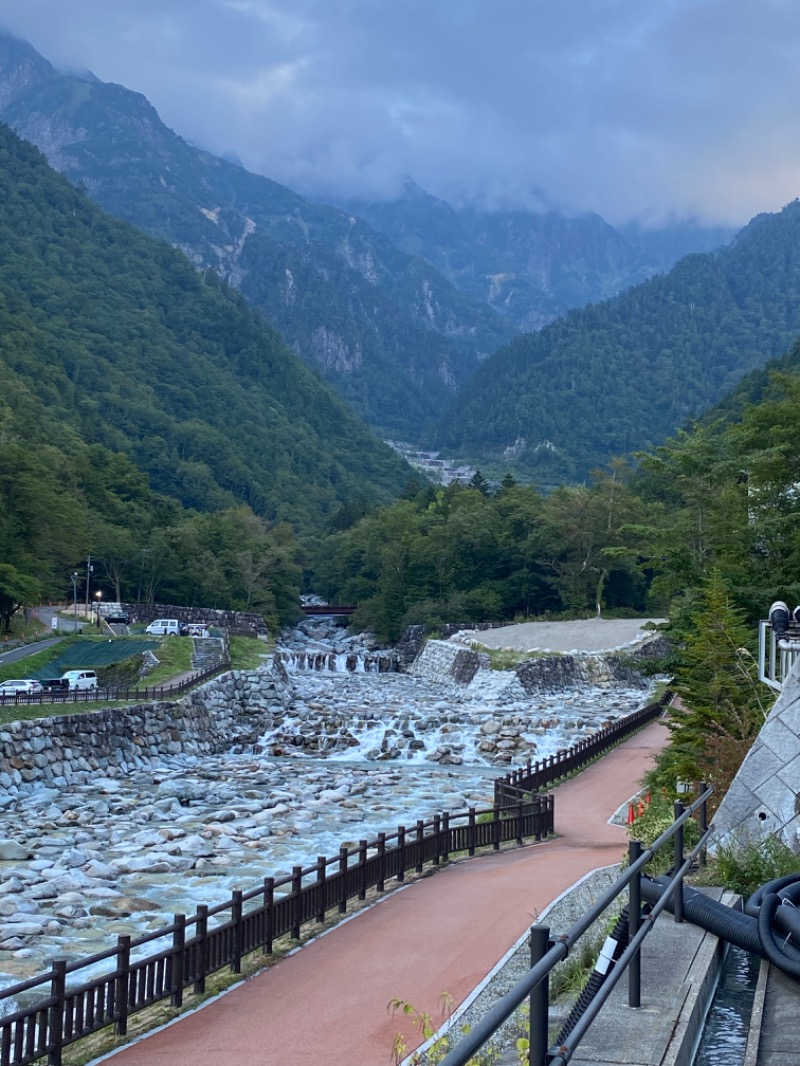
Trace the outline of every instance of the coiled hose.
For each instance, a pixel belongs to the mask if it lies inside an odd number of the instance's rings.
[[[794,901],[800,898],[800,873],[771,882],[758,889],[745,904],[744,913],[726,906],[687,886],[683,888],[684,916],[691,922],[731,943],[766,959],[787,975],[800,980],[800,916]],[[665,889],[667,882],[665,878],[641,878],[641,897],[652,904],[659,900]],[[665,908],[671,911],[673,907],[672,900]]]
[[[574,1027],[580,1019],[590,1003],[604,983],[616,963],[628,944],[629,909],[627,904],[621,912],[613,929],[606,939],[600,952],[594,969],[588,981],[570,1012],[555,1042],[555,1048],[563,1045]]]

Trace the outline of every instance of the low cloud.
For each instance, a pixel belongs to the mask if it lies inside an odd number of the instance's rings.
[[[760,211],[777,209],[800,193],[800,115],[795,58],[800,36],[800,6],[789,0],[673,0],[668,4],[646,4],[638,0],[505,0],[493,5],[481,0],[336,0],[119,0],[29,0],[4,13],[0,2],[0,25],[25,38],[57,66],[86,70],[146,94],[167,124],[188,139],[218,153],[235,152],[247,167],[313,196],[392,196],[407,173],[433,194],[520,204],[546,200],[572,211],[595,210],[614,223],[633,217],[695,216],[710,222],[742,223]]]

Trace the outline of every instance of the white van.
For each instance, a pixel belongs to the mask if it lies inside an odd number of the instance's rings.
[[[63,674],[61,680],[66,681],[70,691],[81,690],[92,690],[98,688],[98,679],[95,671],[87,670],[70,670]]]
[[[173,635],[180,636],[180,624],[178,619],[156,619],[145,628],[145,632],[151,635]]]

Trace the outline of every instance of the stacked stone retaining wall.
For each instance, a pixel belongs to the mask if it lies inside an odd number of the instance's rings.
[[[623,651],[596,653],[542,655],[522,661],[514,670],[517,680],[525,693],[556,692],[581,686],[606,687],[625,685],[646,687],[648,682],[642,669],[646,660],[662,658],[668,647],[663,637],[658,636]],[[479,669],[489,667],[491,663],[488,654],[468,649],[459,642],[428,640],[411,666],[410,672],[418,676],[467,685]]]
[[[490,666],[489,656],[466,648],[461,644],[445,641],[431,640],[426,642],[411,667],[410,672],[414,675],[442,681],[451,681],[465,685],[469,683],[480,668]]]
[[[181,700],[107,709],[10,723],[0,728],[0,794],[15,795],[42,786],[61,787],[86,783],[97,776],[112,776],[160,764],[167,754],[215,754],[256,743],[275,710],[283,711],[288,704],[289,692],[285,673],[280,666],[251,672],[232,671],[198,688]]]
[[[134,622],[149,623],[160,618],[178,619],[181,623],[192,624],[207,624],[230,630],[250,633],[254,636],[268,637],[268,631],[262,615],[252,612],[236,611],[199,607],[189,607],[167,604],[122,603],[121,606]]]

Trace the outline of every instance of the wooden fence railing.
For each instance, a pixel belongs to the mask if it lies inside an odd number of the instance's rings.
[[[230,661],[223,661],[203,670],[194,672],[180,682],[142,687],[116,687],[103,689],[99,688],[61,692],[44,691],[29,695],[0,695],[0,707],[12,705],[34,706],[46,704],[74,704],[94,702],[122,701],[132,703],[144,703],[156,700],[169,699],[184,693],[194,686],[219,674],[230,669]],[[2,1060],[0,1052],[0,1065]]]
[[[514,807],[526,794],[534,794],[580,768],[645,725],[661,716],[673,696],[673,692],[667,691],[657,701],[653,702],[567,749],[534,763],[530,761],[523,767],[495,780],[494,789],[494,803],[501,808]]]
[[[431,821],[417,821],[413,828],[400,827],[391,837],[381,832],[374,841],[361,840],[357,848],[342,847],[335,858],[321,857],[309,867],[296,866],[289,877],[265,879],[262,885],[248,892],[234,891],[230,901],[213,907],[198,906],[195,916],[174,915],[172,923],[136,940],[120,935],[117,946],[74,963],[55,959],[49,972],[5,989],[0,993],[0,1066],[27,1066],[47,1056],[48,1066],[61,1066],[63,1048],[111,1025],[118,1036],[127,1033],[128,1016],[166,998],[180,1008],[186,988],[202,995],[207,976],[226,967],[239,974],[243,957],[257,950],[271,954],[275,939],[287,935],[299,940],[303,925],[310,922],[322,923],[332,910],[344,915],[349,900],[364,900],[370,887],[383,892],[387,881],[402,882],[407,871],[421,872],[426,864],[438,865],[456,853],[474,854],[480,848],[499,849],[502,843],[541,839],[554,830],[553,796],[536,796],[511,808],[436,815]],[[95,976],[79,978],[91,967]]]

